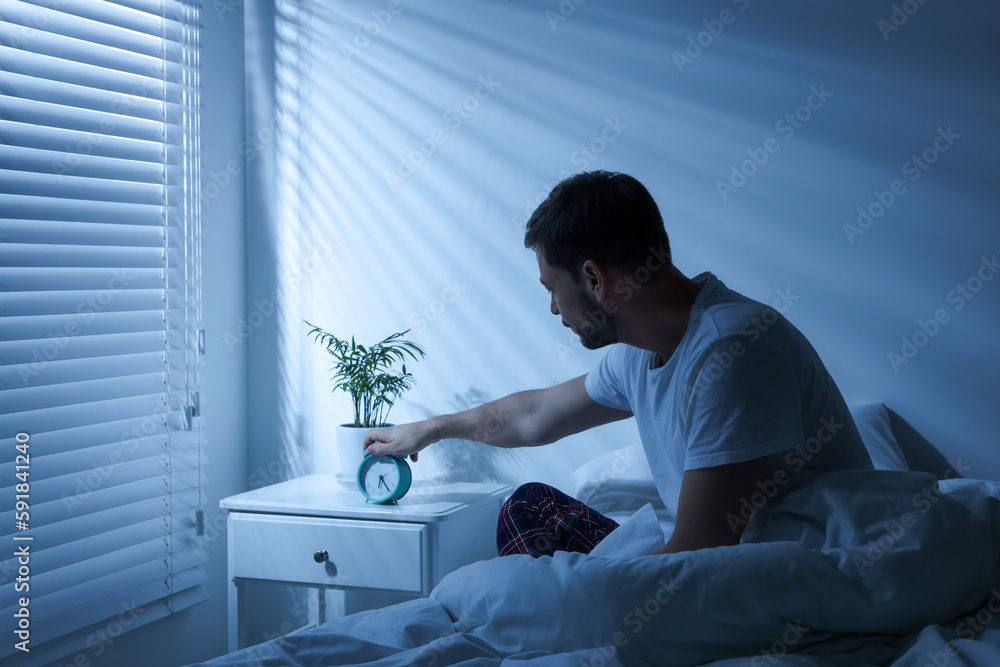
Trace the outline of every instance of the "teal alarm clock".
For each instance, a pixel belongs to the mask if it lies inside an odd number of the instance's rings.
[[[382,504],[398,501],[406,494],[410,487],[412,479],[411,471],[404,456],[366,454],[358,469],[357,476],[357,484],[362,494],[370,501]]]

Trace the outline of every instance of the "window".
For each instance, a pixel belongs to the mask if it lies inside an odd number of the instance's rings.
[[[198,374],[202,350],[200,293],[198,4],[192,0],[0,0],[0,542],[0,631],[0,660],[7,664],[38,664],[84,650],[92,660],[118,634],[204,600],[204,552],[195,541],[201,515],[202,443]],[[17,649],[14,631],[25,628],[29,654]]]

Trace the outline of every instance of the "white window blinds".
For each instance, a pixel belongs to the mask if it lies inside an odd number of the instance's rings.
[[[80,651],[92,661],[116,635],[203,600],[203,553],[196,541],[203,478],[201,423],[198,397],[201,332],[200,287],[198,7],[196,0],[0,0],[0,560],[0,663],[39,664]],[[28,598],[29,653],[16,649],[19,611],[23,598]],[[28,547],[28,590],[16,584],[25,573],[14,552]],[[18,434],[27,441],[30,461],[16,460]],[[26,489],[27,504],[17,508],[15,497]]]

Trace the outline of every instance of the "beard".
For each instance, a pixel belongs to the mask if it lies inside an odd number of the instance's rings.
[[[585,294],[581,292],[579,302],[583,316],[583,323],[580,331],[573,329],[579,336],[582,344],[587,349],[594,350],[617,343],[618,339],[616,322],[613,316],[589,300]]]

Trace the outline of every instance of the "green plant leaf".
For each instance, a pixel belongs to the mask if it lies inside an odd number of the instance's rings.
[[[310,328],[308,334],[332,356],[331,364],[333,391],[344,391],[351,396],[354,413],[355,426],[374,427],[387,421],[389,410],[400,395],[414,385],[413,375],[405,367],[406,356],[415,361],[425,356],[425,352],[416,344],[403,338],[411,329],[391,334],[376,344],[369,346],[358,344],[353,336],[349,342],[303,319]],[[397,362],[402,362],[401,373],[394,372],[393,365]]]

